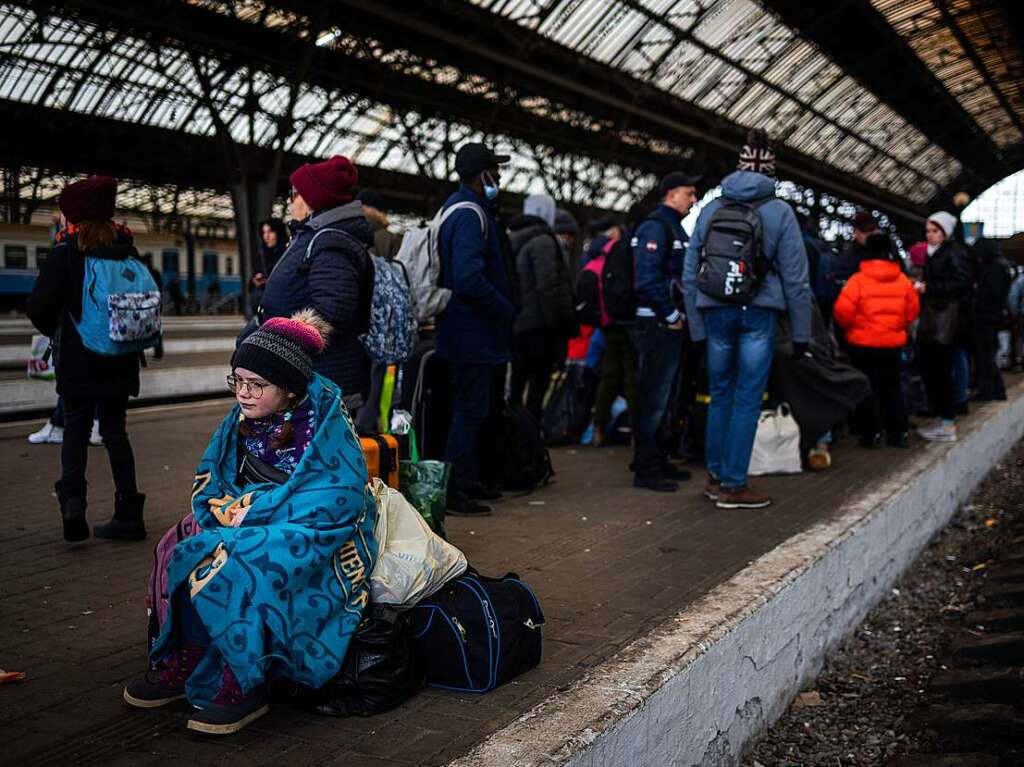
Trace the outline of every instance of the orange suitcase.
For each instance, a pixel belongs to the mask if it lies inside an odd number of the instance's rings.
[[[399,446],[396,438],[391,435],[384,434],[371,437],[364,437],[360,440],[370,477],[380,477],[390,488],[399,489]]]

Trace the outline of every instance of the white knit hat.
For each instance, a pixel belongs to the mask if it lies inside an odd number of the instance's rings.
[[[947,239],[952,237],[956,227],[957,219],[953,214],[945,211],[939,211],[929,216],[928,221],[932,222],[942,229]]]

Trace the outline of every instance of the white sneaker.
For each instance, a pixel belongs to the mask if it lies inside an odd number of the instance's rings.
[[[33,444],[61,444],[63,440],[63,427],[57,427],[48,421],[42,428],[28,436],[28,441]]]
[[[957,431],[955,423],[946,423],[940,421],[930,426],[919,428],[918,433],[924,440],[939,442],[952,443],[957,441]]]
[[[94,420],[89,440],[90,445],[99,446],[103,445],[103,440],[100,434],[98,420]]]

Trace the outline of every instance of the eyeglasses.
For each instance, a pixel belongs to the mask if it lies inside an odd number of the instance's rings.
[[[295,188],[290,188],[288,196],[289,201],[293,201],[298,194],[298,193]]]
[[[265,388],[268,384],[259,383],[261,382],[239,379],[235,374],[229,374],[225,379],[229,390],[235,393],[242,391],[247,391],[253,398],[258,399],[262,397]]]

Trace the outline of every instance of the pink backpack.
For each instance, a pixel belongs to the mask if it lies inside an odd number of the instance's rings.
[[[616,241],[607,242],[600,254],[587,263],[581,270],[577,282],[576,290],[577,298],[577,314],[579,321],[583,324],[600,327],[607,327],[612,321],[606,310],[603,292],[603,275],[607,256]]]
[[[162,625],[166,618],[169,604],[168,583],[168,569],[175,547],[180,541],[198,534],[201,530],[194,518],[193,512],[189,512],[183,519],[166,531],[154,549],[154,564],[150,574],[146,602],[148,624],[149,646],[153,645],[158,637]]]

